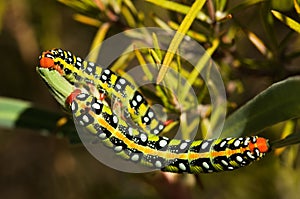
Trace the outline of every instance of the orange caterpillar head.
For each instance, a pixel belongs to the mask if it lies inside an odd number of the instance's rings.
[[[54,57],[51,51],[44,51],[40,57],[39,58],[39,67],[53,69],[57,71],[61,74],[63,74],[63,70],[61,68],[58,64],[55,64]]]

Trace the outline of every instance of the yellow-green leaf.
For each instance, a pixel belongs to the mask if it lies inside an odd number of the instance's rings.
[[[294,0],[294,7],[297,13],[300,14],[300,7],[297,1],[298,0]]]
[[[274,10],[271,11],[274,16],[288,26],[292,29],[299,33],[300,33],[300,24],[294,20],[282,14],[281,13]]]
[[[205,0],[196,0],[183,20],[178,29],[173,39],[172,40],[165,57],[163,61],[162,66],[159,72],[157,79],[157,84],[159,84],[163,79],[173,58],[175,53],[177,50],[179,45],[187,32],[198,13],[201,9],[203,6],[205,2]]]
[[[189,6],[178,3],[173,1],[161,0],[146,0],[149,2],[159,6],[165,9],[166,9],[180,13],[185,14],[187,14],[189,12],[190,8]],[[211,23],[211,21],[209,17],[204,13],[200,11],[199,11],[196,17],[198,19],[202,21],[206,21],[207,23]]]

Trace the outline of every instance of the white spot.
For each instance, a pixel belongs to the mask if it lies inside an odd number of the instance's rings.
[[[97,99],[97,103],[99,104],[103,104],[103,101],[99,99]]]
[[[100,133],[99,136],[99,138],[103,139],[106,138],[106,134],[104,133]]]
[[[46,54],[46,57],[54,59],[54,57],[52,55],[48,54]],[[39,59],[41,59],[41,56],[39,56]]]
[[[154,114],[151,110],[150,112],[149,110],[148,117],[153,118]]]
[[[260,156],[260,152],[257,148],[253,151],[255,152],[257,156]]]
[[[159,125],[158,129],[159,127],[159,130],[161,130],[165,127],[163,125]]]
[[[227,169],[231,170],[235,169],[231,166],[227,167]]]
[[[93,108],[99,110],[101,108],[100,104],[97,103],[93,103],[92,106]]]
[[[248,153],[246,153],[249,158],[254,159],[256,158],[250,153],[252,152],[248,151],[246,152]]]
[[[84,126],[84,122],[83,121],[79,121],[79,124],[82,126]]]
[[[137,101],[140,102],[142,101],[142,96],[141,95],[137,95],[136,98]]]
[[[244,146],[248,146],[249,142],[250,142],[250,138],[248,137],[247,137],[244,142]]]
[[[242,137],[240,137],[239,140],[242,141],[245,139]]]
[[[221,160],[222,164],[226,166],[228,166],[228,164],[225,160]]]
[[[107,70],[104,70],[105,75],[106,74],[110,74],[110,71],[106,69]]]
[[[126,80],[122,78],[118,81],[122,84],[125,84],[126,82]]]
[[[226,138],[227,141],[231,140],[233,138]]]
[[[156,136],[159,132],[156,128],[153,132]]]
[[[77,61],[81,62],[83,60],[79,57],[75,58],[77,59]]]
[[[147,117],[145,117],[143,118],[145,123],[149,122],[150,119]]]
[[[159,143],[160,147],[164,147],[169,143],[165,140],[160,140]]]
[[[92,68],[91,67],[87,67],[87,70],[90,72],[92,72]]]
[[[122,150],[122,146],[117,146],[113,149],[117,152],[120,152]]]
[[[101,76],[103,80],[107,80],[107,76],[103,75]]]
[[[210,168],[208,163],[207,162],[203,162],[202,164],[204,168],[209,169]]]
[[[78,99],[82,99],[85,98],[86,94],[85,93],[81,93],[78,95],[77,96]]]
[[[188,144],[185,142],[180,145],[180,149],[182,149],[182,150],[186,148]]]
[[[113,119],[114,124],[117,124],[118,123],[118,119],[114,114]]]
[[[131,158],[132,161],[138,161],[139,159],[139,155],[138,154],[134,154]]]
[[[90,67],[91,66],[95,66],[95,63],[91,62],[89,62]]]
[[[85,114],[82,118],[82,120],[86,123],[90,122],[89,121],[89,119]]]
[[[184,171],[186,170],[186,166],[182,163],[179,163],[179,168]]]
[[[142,142],[146,142],[147,141],[147,137],[146,134],[142,133],[140,136],[140,138]]]
[[[239,147],[241,142],[239,140],[235,140],[237,141],[234,141],[234,145],[235,147]]]
[[[137,106],[137,102],[134,100],[132,100],[132,104],[135,108]]]
[[[225,140],[221,142],[220,147],[224,147],[226,145],[227,141],[225,141]]]
[[[161,168],[162,167],[162,163],[160,161],[156,161],[155,164],[155,165],[157,168]]]
[[[121,85],[120,84],[116,84],[116,87],[119,91],[121,89]]]
[[[236,159],[238,162],[243,162],[243,158],[241,156],[237,156]]]
[[[204,149],[210,144],[208,142],[204,141],[201,146],[202,149]]]
[[[74,101],[71,105],[71,110],[74,111],[75,111],[75,107],[76,108]]]
[[[133,134],[133,129],[130,127],[129,126],[128,131],[129,135],[132,136]]]

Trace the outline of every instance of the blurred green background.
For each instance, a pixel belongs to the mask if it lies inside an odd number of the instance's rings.
[[[0,198],[62,198],[66,199],[91,198],[206,198],[214,199],[239,198],[254,198],[297,199],[300,194],[299,146],[292,146],[277,155],[272,153],[262,160],[250,166],[236,171],[212,174],[203,174],[198,176],[169,174],[158,172],[143,174],[132,174],[120,172],[106,167],[93,158],[82,145],[72,145],[67,138],[60,138],[54,135],[43,136],[43,132],[36,133],[37,130],[20,128],[14,129],[0,128]],[[124,9],[119,14],[110,2],[97,0],[92,8],[83,12],[77,11],[54,0],[1,0],[0,5],[0,54],[1,62],[0,95],[32,102],[35,106],[56,112],[63,113],[34,69],[41,51],[57,47],[70,50],[75,54],[86,57],[99,27],[91,26],[74,20],[73,15],[78,12],[102,23],[106,19],[111,23],[110,36],[127,28],[133,28],[127,19]],[[299,22],[299,16],[295,10],[293,0],[271,1],[224,1],[210,1],[215,7],[233,14],[233,19],[224,19],[215,24],[196,22],[191,29],[207,38],[200,43],[208,47],[212,38],[219,37],[222,43],[213,56],[221,68],[230,104],[229,113],[242,105],[272,84],[291,76],[300,75],[299,58],[300,35],[273,17],[269,11],[274,8]],[[136,26],[157,26],[156,16],[162,20],[180,22],[185,15],[174,12],[144,1],[131,1],[139,13],[144,15],[137,22]],[[287,123],[280,123],[266,130],[266,135],[279,138]],[[106,5],[105,9],[120,17],[115,23],[108,13],[105,17],[95,4],[102,2]],[[211,8],[208,3],[204,7],[204,12],[209,16]],[[112,1],[130,8],[128,1]],[[252,37],[247,33],[255,33],[259,40]],[[186,5],[191,5],[192,1],[181,1]],[[261,50],[265,47],[269,50],[265,53]],[[133,12],[134,17],[141,16]]]

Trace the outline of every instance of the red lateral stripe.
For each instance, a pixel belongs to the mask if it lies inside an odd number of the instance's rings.
[[[77,96],[81,93],[83,92],[79,89],[75,89],[67,98],[66,100],[66,104],[70,105]]]

